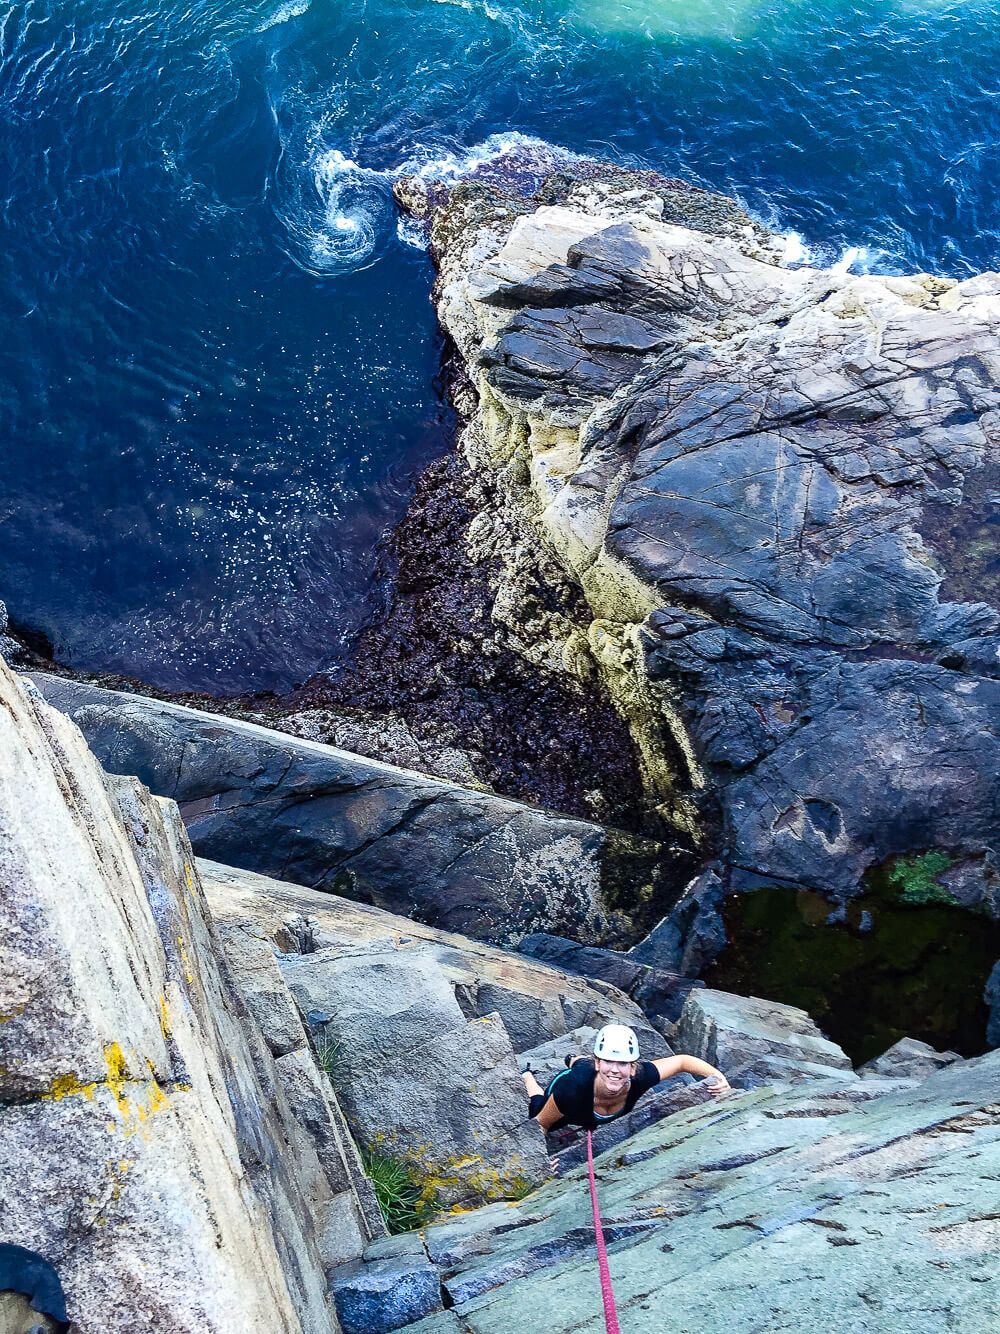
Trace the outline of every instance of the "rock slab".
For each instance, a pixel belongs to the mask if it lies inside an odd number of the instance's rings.
[[[501,943],[512,942],[531,929],[557,930],[595,941],[612,931],[605,895],[624,880],[640,886],[650,879],[661,851],[655,842],[432,779],[256,725],[39,673],[34,680],[47,699],[75,720],[103,765],[111,772],[136,775],[154,792],[177,801],[196,852],[219,862],[353,897],[443,928]]]

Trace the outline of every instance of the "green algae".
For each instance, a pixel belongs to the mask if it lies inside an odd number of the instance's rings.
[[[938,903],[954,905],[957,901],[954,896],[937,878],[954,864],[950,856],[939,850],[931,850],[923,854],[907,858],[897,858],[887,866],[886,873],[889,884],[895,888],[901,901],[915,905]]]

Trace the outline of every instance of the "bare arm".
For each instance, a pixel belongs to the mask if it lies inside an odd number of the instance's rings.
[[[656,1068],[662,1080],[680,1073],[687,1073],[701,1079],[709,1078],[715,1081],[713,1091],[721,1092],[730,1088],[728,1081],[722,1072],[710,1064],[690,1055],[682,1054],[655,1060],[652,1063]]]
[[[534,1119],[537,1124],[546,1132],[562,1119],[563,1115],[556,1104],[555,1099],[550,1095],[545,1103]]]

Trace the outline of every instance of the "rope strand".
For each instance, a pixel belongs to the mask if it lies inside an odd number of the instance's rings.
[[[589,1184],[593,1215],[595,1238],[600,1275],[600,1281],[606,1328],[606,1334],[620,1334],[611,1279],[598,1202],[593,1162],[592,1135],[588,1129],[587,1134],[587,1149]]]

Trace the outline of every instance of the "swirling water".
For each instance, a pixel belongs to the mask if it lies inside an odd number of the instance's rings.
[[[417,471],[445,445],[447,423],[434,381],[440,353],[429,303],[430,263],[392,210],[391,175],[408,163],[451,172],[518,135],[687,177],[737,195],[770,224],[796,232],[823,258],[857,246],[857,262],[885,270],[919,268],[959,275],[1000,264],[1000,4],[963,0],[238,0],[167,0],[146,9],[129,0],[0,0],[0,215],[5,240],[0,295],[6,335],[0,348],[0,592],[17,621],[49,634],[61,659],[85,668],[126,671],[165,686],[216,691],[282,687],[340,659],[380,596],[375,571],[380,536],[401,514]]]

